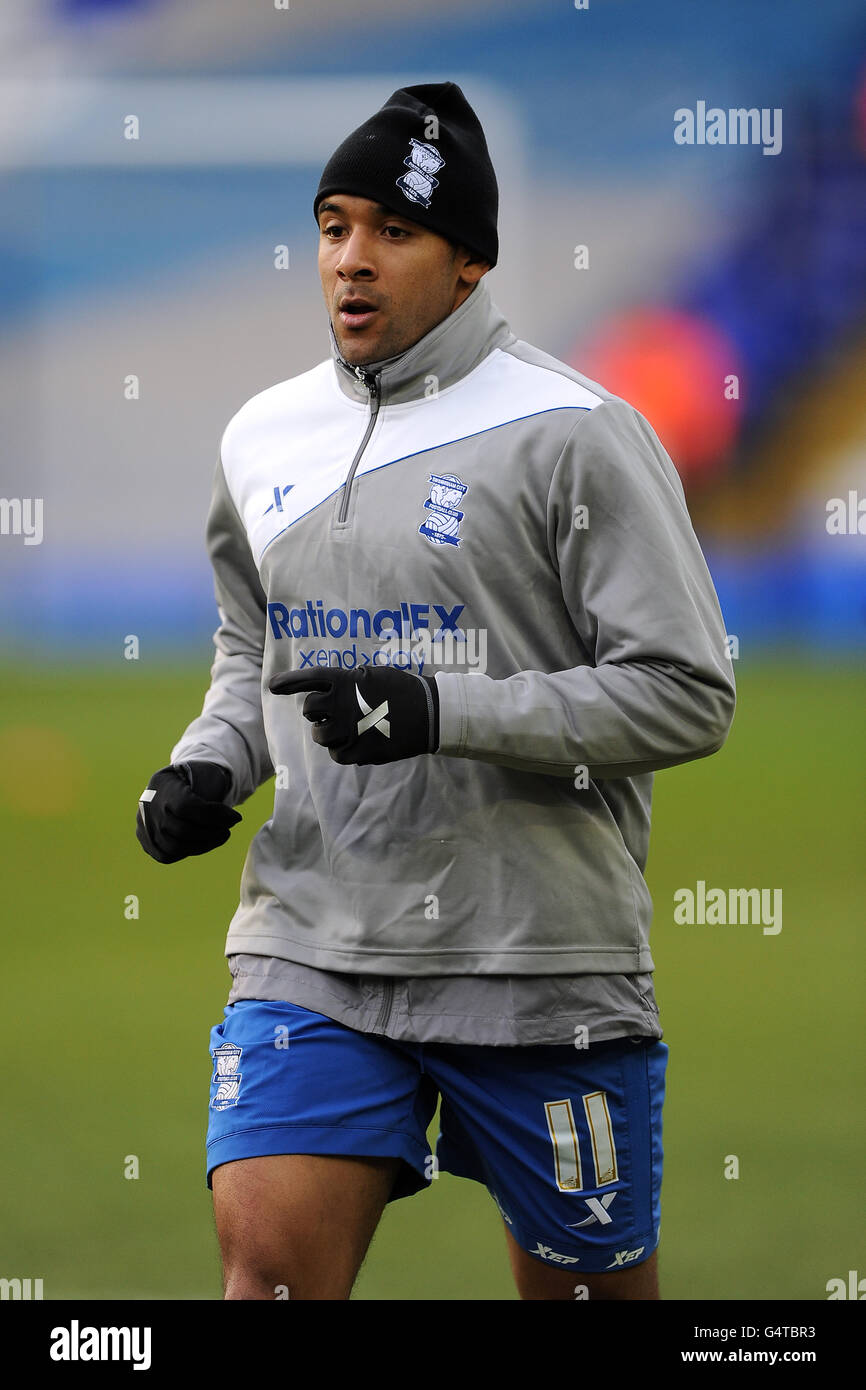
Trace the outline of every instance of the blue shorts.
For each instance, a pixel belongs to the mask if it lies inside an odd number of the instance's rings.
[[[225,1008],[225,1020],[211,1031],[211,1053],[214,1059],[207,1140],[207,1184],[215,1167],[242,1158],[289,1153],[401,1157],[391,1201],[426,1188],[439,1169],[486,1185],[518,1245],[547,1264],[594,1273],[643,1262],[658,1245],[662,1164],[661,1120],[668,1046],[658,1040],[622,1038],[581,1049],[569,1045],[506,1047],[406,1043],[360,1032],[302,1007],[283,1002],[243,1001]],[[441,1094],[440,1131],[434,1158],[425,1137]]]

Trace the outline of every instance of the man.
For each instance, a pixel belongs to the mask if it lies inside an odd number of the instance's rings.
[[[331,359],[250,399],[225,430],[207,533],[221,623],[205,706],[142,796],[137,829],[142,845],[162,863],[205,852],[227,840],[239,804],[275,773],[274,814],[252,841],[226,948],[234,980],[224,1021],[214,1029],[208,1164],[228,1299],[346,1299],[386,1203],[427,1187],[439,1168],[484,1182],[501,1212],[517,1290],[524,1299],[655,1299],[665,1055],[652,988],[646,861],[653,771],[713,753],[726,739],[735,699],[721,614],[673,466],[648,424],[631,407],[511,333],[482,281],[497,259],[497,186],[482,129],[459,88],[449,83],[401,89],[339,147],[326,166],[315,198],[321,279],[330,321]],[[425,1135],[441,1094],[440,1137],[431,1157]]]

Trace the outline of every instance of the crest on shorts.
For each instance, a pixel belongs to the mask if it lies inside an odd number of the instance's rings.
[[[428,497],[423,504],[428,513],[427,517],[419,528],[419,532],[432,544],[460,546],[461,540],[457,533],[465,512],[457,510],[457,504],[461,501],[468,488],[456,475],[428,475],[431,484]]]
[[[433,191],[440,184],[435,174],[445,163],[435,146],[411,137],[410,142],[410,152],[403,162],[410,170],[395,181],[407,199],[429,209]]]
[[[238,1069],[243,1049],[233,1044],[226,1042],[212,1051],[215,1067],[212,1083],[217,1088],[211,1103],[213,1109],[220,1111],[237,1105],[242,1076]]]

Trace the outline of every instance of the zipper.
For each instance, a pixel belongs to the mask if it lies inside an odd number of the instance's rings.
[[[383,1028],[390,1012],[393,997],[394,987],[392,981],[386,981],[383,986],[383,1001],[374,1027],[374,1031]]]
[[[347,477],[344,484],[344,494],[338,516],[338,524],[346,522],[351,486],[358,464],[371,436],[377,419],[381,396],[378,374],[368,374],[359,365],[352,368],[357,378],[368,390],[370,401],[370,417],[363,437],[354,457]]]

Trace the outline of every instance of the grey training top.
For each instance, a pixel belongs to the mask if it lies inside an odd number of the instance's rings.
[[[597,1008],[599,1028],[656,1029],[649,976],[651,902],[643,874],[648,851],[653,772],[711,754],[723,744],[734,713],[734,684],[721,613],[674,466],[648,423],[628,404],[512,334],[481,282],[463,304],[414,346],[379,369],[351,369],[339,356],[331,332],[331,359],[254,397],[232,418],[223,437],[207,530],[220,619],[209,692],[170,757],[212,759],[232,774],[226,801],[238,805],[275,773],[274,811],[250,845],[225,954],[286,962],[295,1003],[344,994],[329,1007],[376,1027],[434,1032],[494,1043],[552,1031],[564,1039]],[[387,662],[435,675],[441,705],[438,752],[381,766],[341,766],[312,741],[299,696],[273,696],[267,682],[276,671]]]

